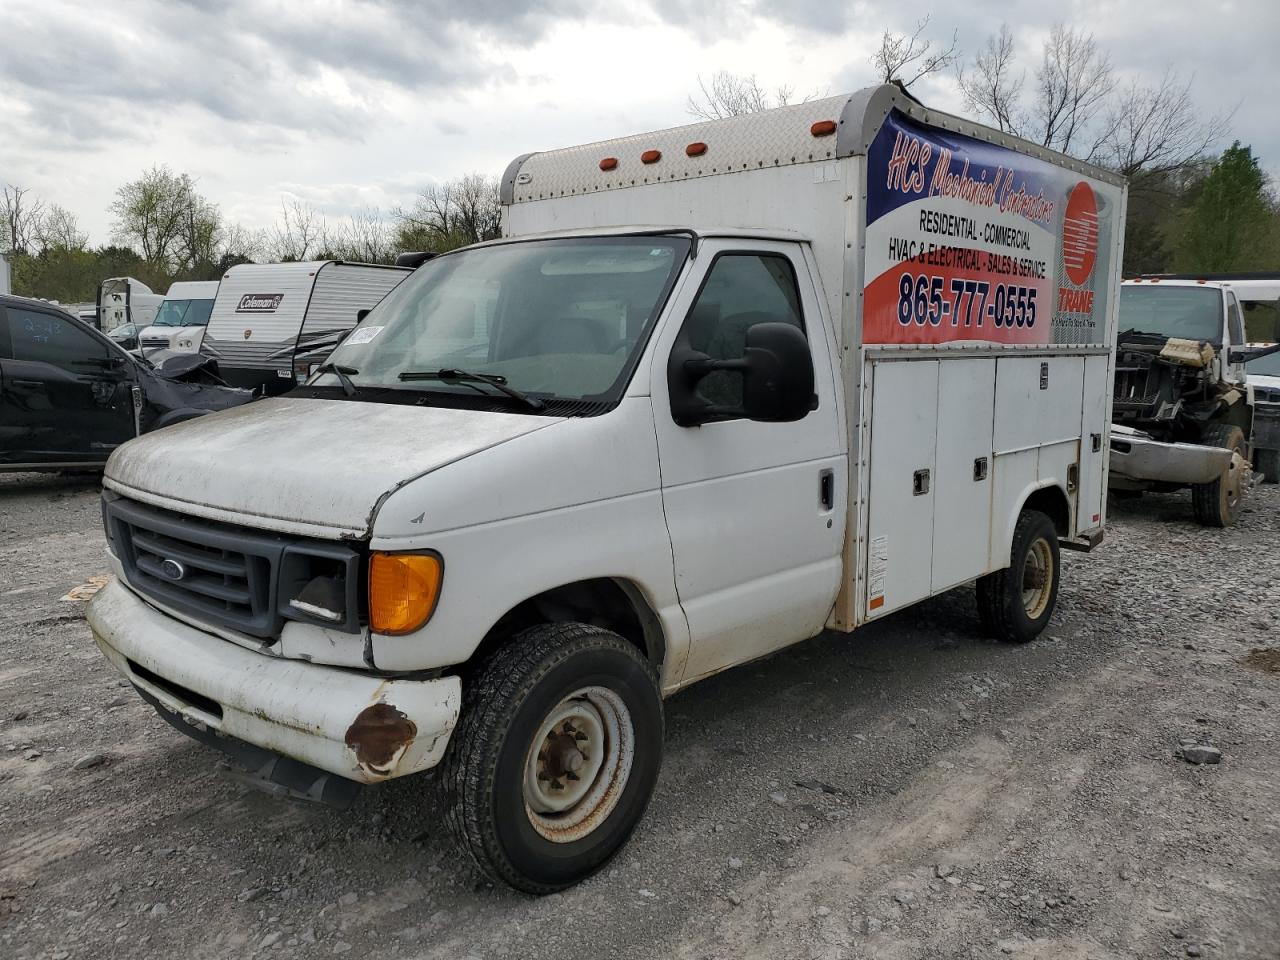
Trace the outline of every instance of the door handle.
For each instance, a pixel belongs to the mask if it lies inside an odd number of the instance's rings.
[[[912,483],[913,496],[920,496],[928,494],[930,486],[930,469],[921,469],[914,472]]]
[[[829,469],[820,470],[819,481],[819,495],[820,505],[823,511],[830,511],[834,505],[834,479],[833,470]]]
[[[8,382],[15,386],[37,389],[42,389],[45,385],[43,381],[35,380],[13,378],[9,378]]]

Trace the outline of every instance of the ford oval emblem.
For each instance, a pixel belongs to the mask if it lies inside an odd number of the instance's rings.
[[[185,566],[179,561],[169,558],[165,558],[160,565],[160,570],[163,576],[171,581],[177,582],[183,580],[186,574]]]

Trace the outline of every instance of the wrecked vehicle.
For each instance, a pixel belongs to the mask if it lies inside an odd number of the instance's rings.
[[[1245,363],[1280,349],[1280,347],[1247,348],[1240,300],[1227,284],[1214,281],[1157,277],[1127,280],[1121,287],[1113,394],[1113,428],[1110,443],[1109,488],[1124,496],[1191,488],[1195,518],[1203,525],[1225,527],[1234,523],[1254,477],[1251,464],[1256,437],[1254,391],[1248,383]]]
[[[177,365],[156,368],[125,351],[119,344],[52,304],[20,297],[0,296],[0,471],[100,469],[117,446],[143,433],[248,402],[252,391],[227,387],[218,380],[215,367],[205,358],[175,358]]]
[[[1029,643],[1053,618],[1063,566],[1060,548],[1089,549],[1104,537],[1108,415],[1126,188],[1117,175],[921,105],[892,85],[768,111],[516,158],[502,179],[503,238],[438,255],[395,286],[297,390],[127,444],[109,461],[102,503],[114,579],[92,600],[86,616],[108,661],[176,728],[234,755],[260,787],[337,804],[358,787],[439,768],[441,820],[487,876],[537,894],[564,888],[606,865],[640,822],[656,784],[664,747],[664,698],[696,682],[831,629],[847,632],[975,580],[979,622],[995,639]]]

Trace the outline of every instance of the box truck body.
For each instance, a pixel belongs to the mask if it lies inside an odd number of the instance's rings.
[[[1062,545],[1088,549],[1102,537],[1115,314],[1126,192],[1118,177],[934,110],[887,86],[772,111],[517,158],[502,177],[503,239],[437,256],[396,289],[333,351],[331,368],[295,391],[125,445],[106,469],[104,507],[117,581],[95,597],[88,617],[105,656],[179,728],[238,756],[278,789],[331,800],[349,782],[374,783],[441,765],[446,822],[485,873],[533,893],[561,889],[608,863],[642,815],[661,763],[663,696],[831,627],[844,631],[974,579],[983,627],[1001,640],[1030,641],[1054,615]]]

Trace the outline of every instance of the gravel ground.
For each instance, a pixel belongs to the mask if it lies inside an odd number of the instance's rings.
[[[175,733],[114,676],[91,642],[81,604],[58,600],[69,588],[105,571],[96,490],[91,480],[0,475],[0,956],[8,958],[434,957],[919,958],[1280,957],[1280,610],[1280,488],[1258,489],[1236,530],[1199,529],[1185,494],[1112,503],[1108,542],[1091,556],[1068,555],[1058,615],[1045,638],[1019,649],[978,640],[972,589],[960,589],[848,636],[827,635],[703,683],[668,702],[667,760],[647,818],[613,866],[577,888],[539,901],[485,884],[452,850],[424,779],[367,790],[347,814],[272,799],[239,786],[208,751]],[[1182,740],[1218,747],[1222,762],[1197,766],[1175,755]]]

